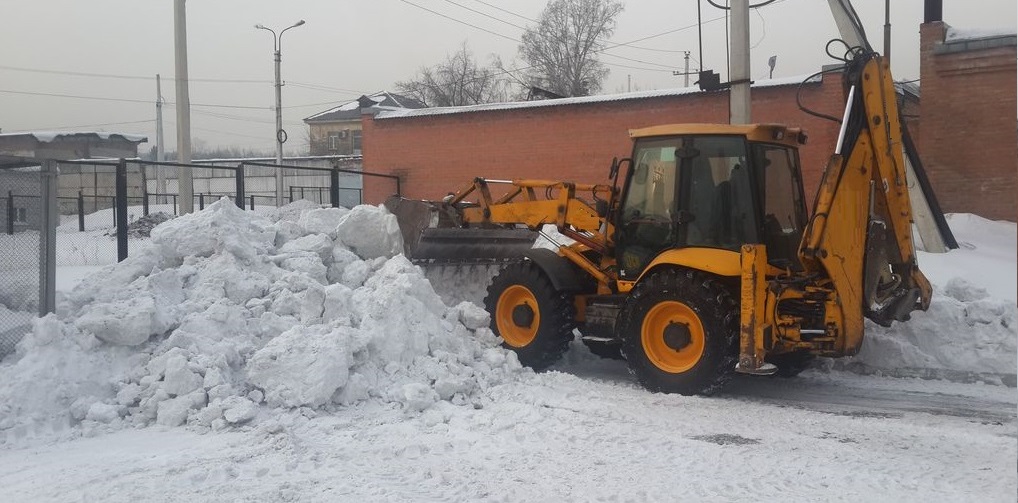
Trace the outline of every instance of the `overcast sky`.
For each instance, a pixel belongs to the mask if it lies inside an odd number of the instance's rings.
[[[253,27],[257,23],[280,29],[304,18],[306,25],[288,31],[283,38],[282,57],[284,125],[291,139],[287,146],[301,149],[306,137],[301,119],[363,94],[394,89],[394,83],[411,77],[418,68],[440,62],[464,41],[479,59],[497,53],[507,62],[516,57],[521,28],[533,24],[546,0],[192,0],[187,3],[189,65],[193,136],[208,144],[274,150],[272,36]],[[173,0],[0,0],[3,23],[0,37],[0,127],[5,132],[33,130],[100,130],[145,134],[155,143],[155,74],[163,75],[163,97],[174,102]],[[682,87],[684,78],[671,75],[683,67],[683,51],[692,51],[692,67],[698,66],[697,11],[694,0],[642,0],[626,2],[611,43],[633,43],[603,52],[602,60],[612,69],[603,93]],[[831,62],[824,53],[824,44],[838,35],[825,0],[781,0],[751,13],[752,78],[767,78],[769,56],[778,56],[774,78],[810,74]],[[923,16],[921,0],[892,1],[893,71],[897,80],[918,78],[918,28]],[[1016,0],[944,0],[944,20],[957,28],[1016,30]],[[703,67],[726,74],[724,13],[703,2]],[[854,0],[872,44],[881,50],[884,0]],[[164,108],[167,151],[175,150],[175,108]]]

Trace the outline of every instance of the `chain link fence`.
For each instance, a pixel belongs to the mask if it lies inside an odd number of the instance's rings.
[[[53,311],[55,291],[54,254],[54,235],[58,216],[56,200],[56,166],[52,163],[12,157],[0,157],[0,222],[4,223],[0,237],[0,359],[14,351],[17,343],[31,330],[32,320],[40,314]]]

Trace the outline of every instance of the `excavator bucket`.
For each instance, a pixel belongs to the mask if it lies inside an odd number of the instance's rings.
[[[533,247],[538,234],[528,229],[500,227],[465,227],[459,222],[454,208],[439,202],[406,199],[392,196],[385,203],[386,208],[397,217],[404,244],[404,254],[415,263],[440,263],[463,264],[498,262],[518,258]]]

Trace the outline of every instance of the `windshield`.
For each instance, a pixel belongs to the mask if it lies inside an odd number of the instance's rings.
[[[626,187],[619,224],[620,273],[623,277],[636,275],[660,252],[669,248],[689,246],[715,247],[738,251],[742,243],[749,242],[756,237],[751,177],[747,166],[747,150],[744,138],[737,136],[689,136],[639,140],[635,148],[633,168]]]

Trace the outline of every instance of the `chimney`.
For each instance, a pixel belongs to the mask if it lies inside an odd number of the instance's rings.
[[[925,0],[924,19],[924,23],[938,22],[943,21],[943,0]]]

